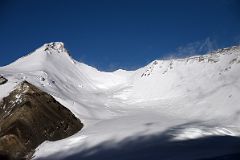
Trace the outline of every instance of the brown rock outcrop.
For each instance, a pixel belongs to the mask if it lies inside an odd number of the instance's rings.
[[[80,120],[75,117],[70,111],[58,102],[50,95],[42,91],[33,85],[25,81],[17,86],[15,90],[11,92],[9,96],[5,97],[0,103],[0,157],[6,155],[13,159],[19,159],[25,157],[28,153],[32,151],[40,144],[46,140],[53,141],[65,138],[72,135],[80,130],[83,126]]]

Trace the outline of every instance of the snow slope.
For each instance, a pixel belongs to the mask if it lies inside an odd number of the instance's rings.
[[[111,147],[130,137],[136,137],[158,135],[166,134],[171,137],[169,141],[179,141],[199,138],[209,136],[221,136],[228,135],[236,137],[240,137],[240,46],[236,46],[215,51],[215,52],[200,56],[196,56],[183,59],[156,60],[146,66],[135,71],[118,70],[114,72],[102,72],[90,66],[76,61],[71,58],[61,42],[55,42],[44,45],[30,54],[6,66],[0,68],[0,74],[7,78],[10,82],[0,86],[0,98],[6,96],[14,87],[18,83],[23,80],[26,80],[52,95],[61,103],[72,111],[85,125],[83,130],[69,138],[54,142],[45,142],[39,146],[35,154],[35,158],[59,159],[83,152],[94,147],[102,144]],[[232,147],[220,152],[222,154],[228,154],[233,152]],[[198,158],[202,154],[196,153]],[[214,153],[218,156],[219,152]]]

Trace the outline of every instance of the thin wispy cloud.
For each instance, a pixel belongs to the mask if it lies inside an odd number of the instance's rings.
[[[193,42],[187,44],[183,46],[178,47],[176,50],[176,52],[178,56],[189,56],[198,54],[202,54],[210,52],[217,49],[217,45],[216,41],[213,40],[208,37],[204,40]]]
[[[205,54],[213,51],[219,48],[218,47],[216,40],[214,40],[209,37],[206,38],[206,39],[193,42],[191,42],[185,45],[177,47],[175,50],[167,54],[168,55],[160,59],[166,59],[183,58],[192,56],[196,55]]]
[[[237,35],[234,39],[234,40],[236,43],[236,45],[240,45],[240,35]]]

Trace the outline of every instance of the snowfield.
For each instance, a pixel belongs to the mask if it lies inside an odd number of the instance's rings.
[[[76,134],[68,138],[52,142],[46,141],[38,147],[34,155],[34,159],[134,159],[160,159],[201,159],[234,154],[240,154],[240,46],[222,49],[209,54],[182,59],[156,60],[146,66],[135,71],[118,70],[113,72],[102,72],[92,67],[74,60],[69,55],[62,42],[55,42],[44,45],[30,54],[6,66],[0,68],[0,74],[8,79],[8,83],[0,86],[0,99],[8,95],[19,82],[26,80],[50,94],[75,114],[84,123],[84,128]]]

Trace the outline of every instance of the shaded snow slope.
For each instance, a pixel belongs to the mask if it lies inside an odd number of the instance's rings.
[[[19,59],[12,64],[0,68],[0,73],[10,81],[0,87],[0,98],[6,96],[13,88],[18,83],[23,80],[27,80],[55,97],[61,103],[68,108],[78,117],[82,120],[85,125],[84,129],[80,132],[69,138],[55,142],[44,142],[38,149],[36,153],[36,158],[52,156],[58,159],[69,155],[78,153],[107,141],[111,141],[111,145],[131,136],[144,136],[165,133],[168,129],[168,133],[174,141],[201,138],[199,137],[225,135],[236,136],[240,135],[240,65],[240,46],[222,49],[205,55],[191,57],[183,59],[159,60],[154,61],[146,66],[135,71],[130,71],[118,70],[114,72],[102,72],[90,66],[76,61],[71,58],[61,42],[57,42],[44,45],[32,53]]]

